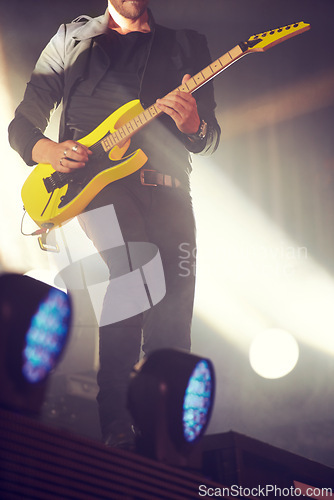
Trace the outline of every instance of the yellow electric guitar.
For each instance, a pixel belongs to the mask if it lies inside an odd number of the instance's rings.
[[[84,168],[76,170],[74,174],[60,173],[47,164],[38,164],[24,183],[21,194],[25,209],[31,218],[42,228],[50,229],[60,225],[79,214],[98,193],[108,184],[129,175],[142,167],[147,160],[145,153],[139,149],[129,155],[125,156],[130,144],[131,137],[163,112],[154,104],[144,110],[137,99],[126,104],[113,113],[92,132],[78,142],[83,144],[90,148],[93,153],[88,163]],[[249,53],[264,51],[277,44],[309,29],[311,25],[300,22],[295,24],[264,32],[250,37],[246,42],[242,42],[194,76],[178,89],[183,92],[192,93],[216,76],[241,57]]]

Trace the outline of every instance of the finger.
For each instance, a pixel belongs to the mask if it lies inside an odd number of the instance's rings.
[[[71,170],[64,164],[65,160],[65,158],[60,158],[56,165],[53,165],[56,170],[63,173],[69,173]]]
[[[180,95],[174,94],[170,94],[168,95],[162,99],[158,99],[157,101],[157,105],[167,107],[173,109],[179,113],[180,114],[182,114],[187,111],[191,109],[190,102],[185,99],[183,99]]]
[[[87,151],[89,151],[89,148],[83,144],[80,143],[73,140],[66,140],[58,145],[69,150],[72,149],[76,150],[77,149],[81,149]]]
[[[81,168],[85,166],[88,160],[88,155],[83,149],[82,152],[70,150],[65,145],[65,149],[60,153],[59,164],[62,171],[67,172],[73,171],[75,169]],[[64,144],[61,144],[62,148],[64,147]],[[75,145],[74,143],[72,149]]]
[[[182,81],[180,87],[178,87],[178,90],[184,93],[191,95],[191,92],[189,87],[187,84],[188,81],[192,78],[190,74],[187,74],[183,76]]]
[[[171,117],[176,121],[180,118],[181,118],[181,111],[179,107],[178,107],[174,105],[176,104],[171,101],[165,100],[163,102],[159,100],[157,103],[158,106],[163,112]]]
[[[89,148],[82,144],[78,143],[74,143],[71,148],[71,151],[76,154],[81,155],[86,155],[88,156],[92,154],[92,152]]]
[[[63,157],[62,159],[61,157],[55,169],[61,172],[68,173],[72,172],[77,169],[84,167],[86,163],[82,161],[83,162],[79,162],[65,158]]]
[[[63,156],[68,159],[74,160],[80,162],[87,162],[92,152],[86,147],[77,143],[70,143],[67,147],[66,143],[61,145],[64,147]]]
[[[197,108],[197,104],[195,98],[191,94],[183,92],[176,90],[169,94],[163,98],[157,100],[158,103],[162,102],[163,104],[168,105],[172,107],[176,106],[180,106],[190,111],[195,108]]]
[[[191,77],[191,75],[189,74],[185,74],[182,79],[182,85],[184,85]]]

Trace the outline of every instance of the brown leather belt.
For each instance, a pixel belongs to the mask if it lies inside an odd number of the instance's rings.
[[[151,169],[141,169],[140,174],[140,181],[142,185],[147,186],[158,186],[174,187],[178,188],[181,187],[181,182],[176,178],[172,176],[167,174],[163,174],[155,170]]]

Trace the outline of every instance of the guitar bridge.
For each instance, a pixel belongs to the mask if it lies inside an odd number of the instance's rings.
[[[49,177],[43,179],[44,184],[47,191],[49,193],[53,192],[55,189],[60,188],[64,186],[70,182],[70,174],[56,171]]]

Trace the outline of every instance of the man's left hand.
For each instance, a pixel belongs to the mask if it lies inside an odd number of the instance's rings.
[[[157,104],[158,108],[171,117],[174,121],[178,129],[183,133],[189,135],[194,134],[198,131],[200,124],[200,119],[198,114],[196,101],[192,94],[175,90],[163,98],[157,100]],[[191,75],[187,74],[182,78],[182,85],[191,78]]]

